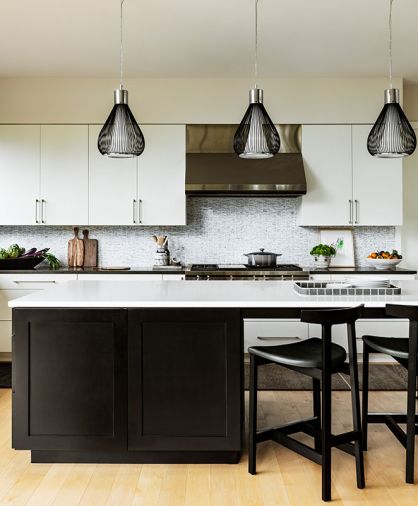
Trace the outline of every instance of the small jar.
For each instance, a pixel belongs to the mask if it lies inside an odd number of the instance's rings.
[[[154,255],[154,265],[157,266],[165,266],[169,265],[169,256],[168,251],[164,248],[158,248]]]

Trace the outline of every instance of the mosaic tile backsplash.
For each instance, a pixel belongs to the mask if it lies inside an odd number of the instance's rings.
[[[242,263],[246,261],[243,253],[255,251],[261,248],[282,254],[281,263],[297,263],[303,266],[311,266],[313,261],[308,252],[319,240],[319,229],[302,227],[297,226],[297,213],[300,199],[266,198],[189,198],[187,202],[187,226],[157,227],[133,226],[89,226],[90,237],[99,239],[99,264],[107,265],[148,266],[152,264],[155,245],[151,238],[152,234],[167,234],[169,238],[169,248],[172,256],[179,258],[185,263]],[[67,242],[72,236],[72,227],[40,226],[1,226],[0,231],[0,247],[6,247],[15,242],[27,248],[34,247],[41,248],[48,247],[65,265],[67,252]],[[366,256],[374,249],[392,249],[395,245],[395,227],[359,227],[354,229],[355,258],[357,265],[365,265]],[[77,224],[82,230],[83,224]]]

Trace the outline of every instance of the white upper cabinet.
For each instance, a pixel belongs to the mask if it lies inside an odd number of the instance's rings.
[[[143,225],[186,225],[185,172],[185,163],[186,142],[185,125],[145,125],[141,126],[145,139],[145,149],[143,153],[138,159],[138,221]]]
[[[0,125],[0,224],[7,225],[19,225],[36,224],[36,201],[39,197],[40,151],[40,125]]]
[[[351,139],[351,127],[347,125],[304,125],[302,129],[302,151],[307,182],[307,194],[302,197],[300,212],[299,224],[309,226],[340,226],[344,224],[349,224],[352,195]]]
[[[402,159],[386,159],[372,157],[367,150],[367,138],[372,125],[307,125],[302,128],[302,149],[307,181],[307,195],[302,197],[298,224],[308,226],[394,226],[402,224]]]
[[[403,169],[403,163],[402,158],[377,158],[370,155],[367,149],[367,137],[373,125],[352,125],[353,151],[353,187],[354,209],[354,224],[366,225],[402,225],[403,205],[402,173]]]
[[[97,139],[101,125],[0,125],[0,225],[157,225],[186,225],[185,173],[185,125],[147,125],[142,127],[146,144],[144,153],[139,158],[117,159],[102,156],[97,150]]]
[[[101,155],[97,147],[97,139],[102,125],[89,125],[89,224],[96,225],[131,225],[136,224],[138,211],[137,194],[137,158],[111,158]]]
[[[61,225],[88,224],[88,125],[41,125],[41,220],[44,225]]]

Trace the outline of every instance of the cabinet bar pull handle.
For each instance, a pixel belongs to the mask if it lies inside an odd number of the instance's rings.
[[[135,213],[135,207],[136,201],[134,198],[133,201],[132,205],[133,211],[133,216],[132,214],[133,223],[136,224]]]
[[[140,198],[138,201],[138,223],[142,224],[142,201]]]
[[[45,218],[46,218],[45,206],[46,202],[43,198],[41,201],[41,223],[45,224],[46,222]]]
[[[353,202],[350,198],[349,203],[349,224],[353,224]]]
[[[49,280],[38,281],[36,280],[28,280],[16,281],[16,280],[12,282],[16,284],[47,284],[45,283],[51,284],[51,283],[55,284],[56,282],[57,281]]]
[[[355,206],[356,214],[355,223],[358,224],[359,222],[359,202],[357,199],[353,202],[355,202]]]
[[[35,221],[38,225],[40,223],[39,218],[38,220],[39,210],[39,203],[40,203],[39,199],[36,199],[35,204]]]
[[[281,340],[279,339],[288,340],[301,340],[303,339],[298,336],[271,336],[273,337],[267,336],[257,336],[257,339],[260,340],[264,341],[275,340]]]

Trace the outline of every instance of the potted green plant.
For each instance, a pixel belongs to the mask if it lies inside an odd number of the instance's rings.
[[[319,244],[312,248],[310,253],[314,258],[315,268],[328,268],[330,264],[331,259],[336,253],[336,249],[333,245]]]

